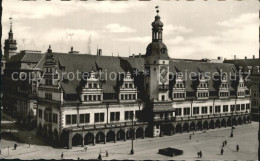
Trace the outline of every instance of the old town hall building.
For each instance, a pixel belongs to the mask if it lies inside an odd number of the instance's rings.
[[[154,137],[199,130],[219,128],[251,122],[250,90],[243,77],[239,75],[235,65],[227,63],[213,63],[198,61],[173,59],[169,57],[167,46],[163,42],[163,24],[158,12],[152,25],[152,42],[147,46],[145,55],[127,57],[111,56],[103,56],[100,49],[96,55],[82,54],[75,52],[63,53],[53,52],[50,45],[46,53],[41,57],[33,68],[37,71],[41,71],[42,79],[37,87],[37,134],[43,137],[68,147],[110,142],[114,142],[134,138]]]
[[[243,78],[239,76],[234,65],[230,64],[201,62],[201,61],[174,60],[169,57],[167,48],[163,41],[163,25],[159,15],[156,15],[152,27],[152,42],[147,46],[145,55],[126,57],[103,56],[100,49],[97,55],[78,54],[73,52],[67,53],[60,53],[52,52],[51,46],[35,68],[41,68],[44,75],[42,84],[39,85],[38,92],[38,109],[37,114],[38,134],[61,143],[69,148],[73,146],[80,145],[113,142],[124,140],[134,137],[135,138],[153,137],[185,132],[192,130],[200,130],[212,128],[218,128],[250,122],[250,91],[246,85]],[[183,77],[185,73],[189,75],[193,74],[191,79]],[[79,79],[69,73],[76,73],[79,72]],[[116,79],[106,78],[106,74],[111,76]],[[212,75],[205,75],[208,73]]]

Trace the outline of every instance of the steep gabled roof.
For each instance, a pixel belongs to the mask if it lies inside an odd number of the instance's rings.
[[[117,80],[115,79],[109,79],[109,75],[110,77],[115,78],[118,72],[125,72],[130,71],[133,69],[137,69],[142,72],[144,68],[144,59],[141,57],[124,57],[102,56],[82,54],[75,54],[59,53],[53,52],[54,58],[57,62],[59,67],[58,73],[64,72],[67,73],[71,72],[75,74],[78,72],[86,72],[97,71],[101,69],[103,73],[101,75],[104,80],[103,85],[103,89],[104,93],[116,93],[116,86]],[[233,76],[235,75],[236,69],[233,64],[223,63],[211,63],[195,61],[175,60],[170,59],[170,72],[174,73],[181,72],[188,75],[194,71],[197,75],[201,72],[207,73],[207,75],[211,78],[208,82],[209,86],[209,91],[214,93],[218,90],[214,86],[214,82],[211,75],[218,76],[221,71]],[[67,82],[61,82],[61,86],[66,94],[77,94],[77,89],[79,88],[81,81],[77,79],[69,80]],[[189,77],[185,79],[186,89],[187,92],[194,92],[193,81]],[[45,58],[43,57],[37,65],[37,67],[42,69]],[[228,83],[232,84],[231,80],[228,78]],[[230,90],[232,91],[236,90],[230,86]],[[107,76],[107,79],[104,78]]]

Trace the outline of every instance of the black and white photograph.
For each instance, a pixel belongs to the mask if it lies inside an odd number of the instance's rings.
[[[167,160],[259,160],[260,153],[259,142],[260,74],[259,44],[260,32],[260,4],[258,0],[132,0],[125,1],[72,0],[4,0],[0,2],[2,7],[1,26],[1,77],[0,82],[1,102],[0,159],[37,160],[41,159],[50,160]]]

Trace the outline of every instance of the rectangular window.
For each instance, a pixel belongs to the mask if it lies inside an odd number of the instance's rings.
[[[133,116],[133,111],[125,111],[125,120],[132,120]]]
[[[98,100],[101,101],[101,95],[98,95]]]
[[[53,123],[57,123],[57,114],[53,113]]]
[[[184,108],[184,116],[189,115],[190,115],[190,108],[188,107],[186,108]]]
[[[104,113],[95,113],[95,122],[104,122]]]
[[[237,104],[236,107],[236,111],[240,111],[240,104]]]
[[[182,114],[182,109],[180,108],[176,108],[175,111],[175,115],[177,116],[181,116]]]
[[[213,113],[213,108],[214,107],[210,106],[210,113]]]
[[[228,105],[223,105],[223,112],[228,112]]]
[[[241,110],[245,110],[245,104],[241,104]]]
[[[166,100],[165,99],[165,96],[163,94],[162,96],[162,101]]]
[[[80,123],[84,123],[84,114],[80,114]]]
[[[71,115],[66,115],[66,125],[70,125],[71,123]]]
[[[195,115],[199,114],[199,107],[193,107],[193,115]]]
[[[77,122],[77,115],[75,114],[76,115],[72,115],[72,124],[76,124]]]
[[[246,104],[246,108],[247,110],[250,109],[250,104]]]
[[[208,107],[207,106],[203,106],[202,109],[202,114],[207,114],[207,111]]]
[[[221,107],[219,106],[215,106],[215,113],[220,113]]]
[[[121,100],[124,100],[124,96],[125,95],[121,94]]]
[[[45,93],[45,99],[52,100],[52,94],[50,93]]]

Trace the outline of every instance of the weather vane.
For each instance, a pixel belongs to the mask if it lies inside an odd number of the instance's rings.
[[[158,9],[156,11],[158,16],[159,11],[158,7],[159,8],[158,4],[155,8]]]
[[[12,29],[12,17],[10,17],[9,19],[10,21],[10,25]]]

